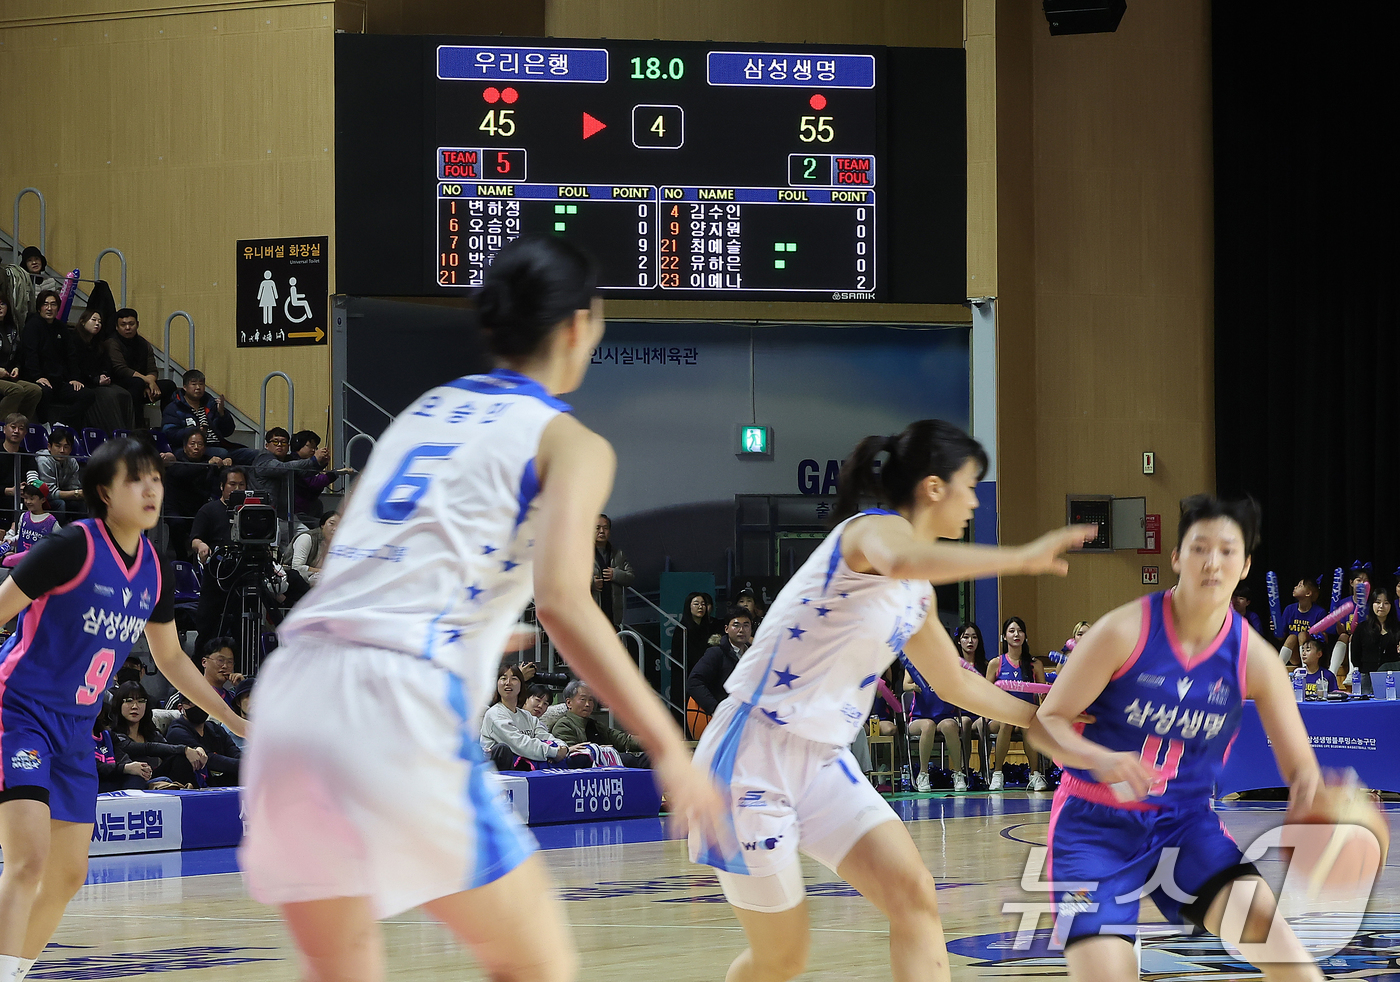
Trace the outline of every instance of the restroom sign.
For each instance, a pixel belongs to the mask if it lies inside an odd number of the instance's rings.
[[[328,335],[328,236],[238,240],[236,254],[236,327],[238,347],[257,347],[326,344]]]

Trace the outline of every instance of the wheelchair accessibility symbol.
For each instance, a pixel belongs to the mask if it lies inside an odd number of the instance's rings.
[[[282,305],[283,314],[290,323],[297,324],[310,320],[313,316],[311,305],[296,287],[297,281],[296,277],[289,277],[288,293]],[[263,278],[258,289],[258,302],[262,310],[262,321],[264,325],[272,325],[279,295],[276,283],[270,270],[264,270]]]
[[[283,312],[288,321],[292,323],[301,323],[310,319],[313,315],[312,308],[303,295],[296,288],[297,278],[289,277],[289,291],[288,296],[283,305]],[[293,308],[300,308],[300,316],[294,316]]]

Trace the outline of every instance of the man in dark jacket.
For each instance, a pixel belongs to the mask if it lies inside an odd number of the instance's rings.
[[[565,686],[563,697],[567,710],[555,721],[550,730],[552,736],[571,747],[579,744],[588,743],[610,746],[618,751],[624,767],[650,768],[650,762],[639,741],[623,730],[607,727],[593,717],[596,701],[589,686],[581,680],[573,679]]]
[[[727,695],[724,685],[752,641],[752,617],[745,608],[735,607],[729,610],[720,644],[708,649],[696,664],[689,675],[687,689],[687,721],[692,739],[699,739],[719,704]]]
[[[182,715],[171,721],[166,737],[168,742],[175,745],[200,748],[206,751],[208,758],[208,785],[212,787],[238,787],[241,752],[227,731],[218,723],[209,719],[206,711],[194,705],[188,698],[181,695],[179,705]]]
[[[162,417],[162,429],[174,445],[180,445],[188,433],[196,429],[204,429],[209,445],[238,447],[227,442],[235,427],[234,418],[225,410],[223,397],[211,399],[206,391],[206,376],[200,371],[192,369],[182,375],[182,389],[164,409]]]
[[[148,403],[159,402],[164,410],[175,397],[176,389],[172,380],[158,378],[154,351],[151,345],[139,332],[139,319],[137,311],[131,308],[122,308],[115,313],[116,334],[103,342],[105,354],[111,365],[114,382],[127,390],[131,395],[134,406],[141,407]]]
[[[611,522],[607,515],[599,514],[595,529],[595,558],[593,578],[593,594],[595,600],[612,621],[616,629],[621,629],[626,606],[626,588],[635,582],[635,574],[631,565],[621,550],[610,542]]]
[[[284,428],[274,427],[266,432],[264,450],[258,453],[253,462],[251,487],[262,495],[265,501],[274,506],[284,533],[292,511],[294,496],[294,477],[299,476],[312,476],[324,470],[329,459],[329,449],[321,446],[310,456],[304,458],[292,455],[290,434]],[[290,536],[283,536],[281,542],[290,542]]]
[[[61,422],[73,429],[80,429],[84,424],[84,418],[97,396],[79,380],[79,368],[72,357],[71,342],[67,328],[58,318],[60,299],[56,292],[46,289],[37,298],[37,312],[28,318],[21,337],[22,352],[19,377],[39,385],[42,391],[38,412],[40,419],[51,422]]]

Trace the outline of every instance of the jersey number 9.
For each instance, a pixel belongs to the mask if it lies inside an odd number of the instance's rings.
[[[86,671],[83,684],[78,687],[75,694],[76,704],[84,706],[95,704],[104,691],[115,664],[115,651],[110,648],[103,648],[94,655]]]

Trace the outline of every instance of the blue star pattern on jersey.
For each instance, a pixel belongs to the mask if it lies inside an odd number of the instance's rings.
[[[773,722],[778,725],[787,725],[785,721],[779,718],[779,716],[777,712],[764,709],[761,710],[762,714]]]
[[[481,548],[483,548],[483,554],[488,556],[492,554],[497,551],[497,547],[486,545]]]
[[[478,584],[467,585],[466,589],[469,595],[469,600],[476,601],[480,594],[485,591]]]
[[[790,627],[788,630],[790,634],[790,638],[793,640],[801,640],[802,636],[807,632],[799,627]]]
[[[823,618],[827,616],[831,611],[833,609],[822,605],[815,608],[819,616]]]
[[[774,686],[786,686],[792,689],[792,682],[802,676],[790,672],[791,664],[785,669],[774,669],[777,679]]]
[[[505,560],[503,563],[503,572],[509,572],[516,568],[519,564],[510,560]]]

